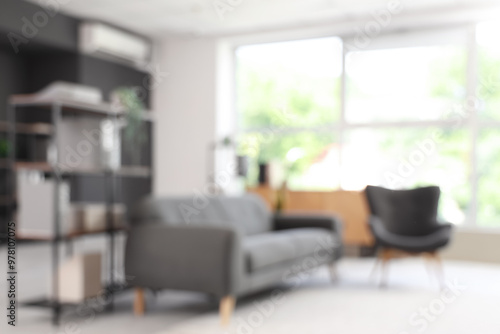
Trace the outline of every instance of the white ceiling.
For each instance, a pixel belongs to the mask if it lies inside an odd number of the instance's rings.
[[[352,17],[370,15],[374,10],[386,8],[390,0],[65,0],[61,6],[62,11],[71,15],[83,18],[102,20],[154,37],[170,34],[218,35],[239,33],[281,27],[296,27],[302,24],[308,24],[330,20],[343,20]],[[450,9],[475,5],[479,3],[498,3],[500,0],[402,0],[405,12],[428,10],[439,10],[445,12]],[[27,0],[43,4],[48,0]]]

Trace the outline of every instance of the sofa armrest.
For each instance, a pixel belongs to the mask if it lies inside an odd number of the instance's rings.
[[[296,228],[306,228],[311,227],[328,229],[335,233],[340,238],[342,234],[342,224],[341,220],[337,216],[331,215],[294,215],[288,214],[286,215],[276,215],[274,218],[274,230],[280,230]]]
[[[159,224],[148,224],[131,229],[128,234],[125,259],[125,270],[129,284],[139,287],[158,289],[177,289],[210,293],[220,297],[237,293],[239,277],[243,272],[243,258],[241,254],[241,246],[240,237],[236,231],[230,228],[187,226],[167,226]]]

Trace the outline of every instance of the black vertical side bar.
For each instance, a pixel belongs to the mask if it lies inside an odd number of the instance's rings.
[[[65,241],[66,257],[72,257],[74,253],[75,246],[75,242],[77,242],[72,238],[64,238]],[[73,175],[71,175],[70,178],[69,184],[71,185],[73,184],[72,179],[73,179]],[[74,190],[70,190],[70,192],[69,196],[71,197],[71,191],[73,191]],[[71,201],[71,198],[69,198],[69,201]]]
[[[106,227],[108,239],[108,246],[109,254],[108,260],[109,280],[107,286],[107,307],[108,311],[112,311],[114,304],[114,274],[115,268],[114,264],[115,260],[114,257],[115,244],[113,226],[113,212],[114,190],[113,192],[114,184],[114,173],[111,168],[107,168],[105,173],[106,210]]]
[[[11,198],[10,204],[6,206],[7,210],[7,218],[8,220],[4,223],[6,224],[10,221],[14,220],[17,203],[16,190],[17,182],[15,166],[16,158],[16,122],[15,105],[9,103],[7,107],[8,134],[8,138],[10,145],[8,148],[8,171],[7,169],[8,177],[8,186],[7,193]],[[5,226],[6,238],[7,241],[7,226]]]
[[[152,119],[149,124],[150,124],[150,134],[149,139],[150,137],[149,144],[150,148],[149,170],[150,170],[149,179],[150,186],[149,191],[151,192],[147,195],[151,195],[154,191],[154,185],[155,167],[155,163],[154,163],[156,159],[155,154],[155,138],[156,132],[155,124]]]
[[[52,320],[54,325],[59,325],[60,321],[61,305],[59,301],[59,245],[61,237],[60,204],[60,190],[61,176],[58,167],[59,156],[58,153],[58,132],[61,115],[61,105],[57,103],[52,104],[52,118],[53,130],[51,144],[52,155],[50,161],[54,178],[54,196],[53,200],[54,206],[54,235],[52,241],[52,276],[53,282],[52,293],[53,316]]]
[[[112,311],[114,307],[114,295],[116,287],[115,284],[115,241],[114,215],[113,210],[115,202],[115,180],[116,174],[115,169],[120,167],[111,165],[106,167],[105,177],[106,181],[106,225],[109,244],[109,280],[107,290],[107,307],[109,311]],[[117,132],[118,120],[116,115],[112,116],[113,126],[112,133],[113,141],[116,141],[115,133]]]

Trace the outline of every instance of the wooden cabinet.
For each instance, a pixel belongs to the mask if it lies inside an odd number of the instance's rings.
[[[369,208],[363,192],[355,191],[340,191],[322,192],[296,191],[286,190],[285,194],[284,209],[284,213],[321,213],[334,214],[338,216],[342,219],[344,224],[343,239],[345,244],[359,246],[373,246],[374,240],[368,225]],[[262,187],[247,188],[248,192],[257,194],[265,200],[271,210],[274,207],[276,200],[276,191],[268,187]]]

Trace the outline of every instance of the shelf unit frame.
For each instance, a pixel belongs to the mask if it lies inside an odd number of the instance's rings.
[[[107,299],[107,310],[113,310],[114,294],[119,291],[118,286],[123,287],[115,283],[115,273],[116,267],[115,258],[116,234],[126,229],[117,229],[113,227],[113,213],[112,208],[116,201],[116,181],[118,176],[138,176],[151,177],[151,168],[137,166],[127,167],[117,170],[107,168],[92,170],[79,170],[71,171],[61,170],[58,166],[58,151],[59,127],[64,110],[111,119],[116,123],[123,114],[113,112],[109,104],[95,105],[63,101],[28,101],[24,96],[18,97],[12,96],[7,107],[7,129],[9,142],[11,146],[8,159],[3,159],[2,162],[11,172],[9,188],[9,193],[16,194],[16,170],[20,168],[26,168],[38,170],[51,174],[55,185],[53,194],[54,198],[54,212],[53,237],[45,240],[51,242],[51,258],[52,292],[48,300],[40,300],[22,303],[26,305],[48,307],[52,309],[52,323],[59,326],[63,307],[70,305],[58,301],[59,283],[59,268],[61,260],[60,248],[61,242],[70,242],[74,239],[86,235],[92,235],[104,233],[108,236],[107,247],[109,270],[108,283],[105,288]],[[105,231],[79,232],[66,235],[61,235],[61,215],[59,202],[62,177],[66,173],[88,173],[104,175],[105,183],[106,227]],[[50,144],[55,153],[51,161],[47,163],[20,163],[16,161],[16,131],[21,123],[16,123],[16,111],[17,107],[46,107],[51,109],[51,118],[50,133],[43,133],[49,136]],[[10,221],[14,220],[16,210],[14,206],[9,209],[8,217]],[[145,117],[143,121],[151,121],[151,117]],[[28,129],[26,124],[21,129]],[[72,243],[68,248],[72,250]]]

